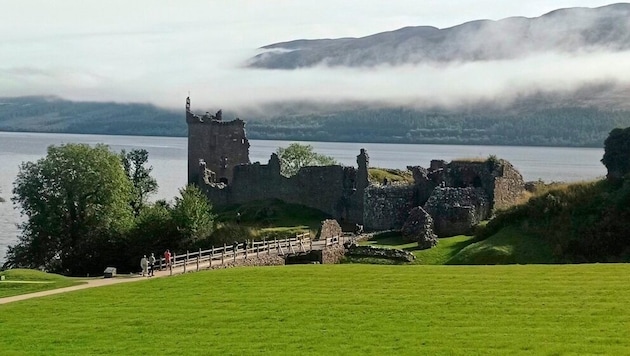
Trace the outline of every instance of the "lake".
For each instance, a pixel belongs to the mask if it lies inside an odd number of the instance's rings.
[[[508,160],[520,171],[526,181],[534,180],[575,182],[603,177],[606,173],[605,167],[600,163],[604,148],[529,147],[515,146],[481,146],[359,143],[308,142],[318,153],[334,157],[340,164],[356,166],[356,158],[361,148],[365,148],[370,158],[370,166],[377,167],[403,169],[410,165],[417,165],[427,167],[432,159],[440,159],[448,161],[460,158],[487,158],[490,154]],[[114,151],[144,148],[149,152],[149,163],[153,168],[153,174],[159,185],[159,192],[152,198],[171,200],[187,182],[187,138],[179,137],[156,137],[30,133],[20,133],[0,132],[0,196],[8,201],[0,204],[0,265],[4,259],[7,246],[16,242],[18,231],[15,225],[20,219],[10,200],[12,185],[21,162],[35,161],[45,156],[47,146],[68,143],[107,144]],[[287,147],[292,141],[250,140],[250,161],[266,164],[271,154],[279,147]]]

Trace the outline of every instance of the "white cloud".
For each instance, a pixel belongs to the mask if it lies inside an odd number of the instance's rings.
[[[180,107],[189,90],[198,105],[237,107],[268,101],[317,98],[323,100],[356,99],[449,103],[477,98],[490,98],[503,93],[518,93],[536,87],[563,89],[588,81],[605,79],[628,80],[628,53],[592,54],[576,57],[549,54],[516,61],[479,62],[437,68],[430,66],[381,67],[374,70],[314,69],[287,72],[244,69],[240,66],[259,46],[292,39],[361,36],[412,25],[430,25],[445,27],[480,18],[498,19],[512,15],[537,16],[559,7],[605,5],[606,1],[510,1],[464,0],[387,1],[383,0],[337,1],[236,0],[227,2],[148,0],[98,2],[71,0],[52,2],[45,0],[4,1],[0,15],[0,97],[32,94],[55,95],[78,100],[128,101],[149,102],[164,106]]]

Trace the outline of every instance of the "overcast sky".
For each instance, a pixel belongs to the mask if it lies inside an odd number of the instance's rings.
[[[528,89],[535,80],[537,85],[566,87],[582,81],[596,80],[624,70],[630,73],[626,54],[602,55],[594,54],[567,62],[559,58],[543,56],[516,63],[468,64],[444,70],[420,66],[368,70],[314,69],[291,71],[267,71],[242,68],[243,62],[255,54],[258,47],[277,42],[306,38],[359,37],[409,26],[429,25],[443,28],[478,19],[496,20],[512,16],[536,17],[555,9],[574,6],[595,7],[606,5],[611,1],[581,0],[494,0],[356,0],[348,1],[230,0],[224,1],[110,0],[106,1],[74,0],[0,0],[0,96],[51,95],[77,100],[148,102],[167,107],[181,107],[189,91],[195,107],[238,108],[265,101],[317,98],[325,100],[345,99],[394,100],[418,96],[428,100],[437,93],[443,100],[463,100],[470,95],[485,98],[505,90],[506,86]],[[503,67],[501,79],[478,88],[479,80]],[[415,74],[424,82],[409,89],[409,78]],[[570,81],[558,81],[558,76],[574,78]]]

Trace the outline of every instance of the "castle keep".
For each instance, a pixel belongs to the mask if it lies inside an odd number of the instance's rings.
[[[204,167],[211,172],[214,180],[227,184],[233,179],[233,169],[236,165],[249,163],[249,142],[246,137],[244,128],[245,123],[239,119],[227,122],[223,121],[221,110],[213,115],[207,113],[201,116],[192,113],[190,109],[190,98],[186,98],[186,120],[188,127],[188,184],[199,184],[201,178],[200,173],[200,167]]]
[[[357,155],[357,168],[338,165],[328,166],[304,167],[295,176],[285,177],[280,174],[280,161],[276,154],[272,154],[267,164],[249,162],[249,145],[242,120],[224,121],[220,111],[215,114],[195,115],[190,109],[190,99],[186,100],[186,119],[188,126],[188,182],[199,186],[216,207],[259,200],[276,199],[317,209],[340,221],[363,224],[369,230],[400,229],[409,217],[410,210],[420,206],[433,218],[436,234],[441,237],[467,233],[479,222],[489,218],[494,209],[503,209],[515,203],[524,190],[524,183],[521,175],[508,161],[493,158],[483,161],[432,161],[429,169],[418,166],[408,166],[414,177],[414,184],[387,184],[369,181],[369,155],[363,148]]]

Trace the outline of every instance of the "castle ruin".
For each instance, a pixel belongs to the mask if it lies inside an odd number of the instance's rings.
[[[202,180],[199,167],[204,167],[203,172],[208,172],[208,177],[211,182],[222,182],[227,185],[233,179],[233,168],[238,165],[250,163],[249,158],[249,142],[245,136],[244,122],[238,118],[232,121],[223,121],[221,109],[214,115],[207,113],[201,116],[194,114],[190,109],[190,98],[186,98],[186,120],[188,127],[188,184],[199,184]]]
[[[416,207],[423,207],[433,218],[436,234],[441,237],[467,233],[480,221],[488,219],[494,210],[506,208],[515,203],[524,191],[524,183],[521,175],[508,161],[493,158],[483,161],[432,161],[428,169],[418,166],[408,166],[414,177],[414,184],[384,184],[369,182],[369,156],[365,149],[361,149],[357,157],[357,168],[339,165],[304,167],[295,176],[285,177],[280,174],[280,160],[274,152],[266,164],[249,162],[249,145],[242,120],[224,121],[220,111],[215,114],[196,115],[190,111],[190,99],[186,100],[186,119],[188,126],[188,182],[199,186],[216,207],[262,200],[276,199],[317,209],[342,222],[363,224],[369,230],[400,229],[405,223],[411,210]]]

